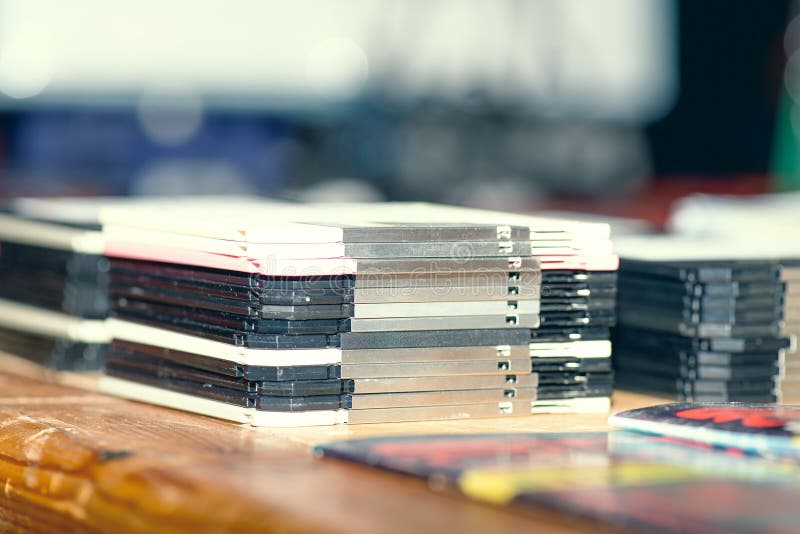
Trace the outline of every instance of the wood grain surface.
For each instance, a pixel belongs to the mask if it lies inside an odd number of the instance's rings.
[[[65,385],[51,374],[29,369],[25,377],[0,366],[0,480],[4,493],[0,509],[0,529],[4,532],[349,532],[521,532],[616,532],[589,521],[543,510],[524,515],[465,500],[456,494],[431,490],[423,481],[332,460],[318,460],[310,454],[310,444],[339,439],[407,433],[572,431],[607,430],[607,414],[583,415],[542,415],[498,421],[486,420],[295,429],[255,429],[209,418],[109,397]],[[621,392],[615,398],[615,411],[652,404],[660,400]]]

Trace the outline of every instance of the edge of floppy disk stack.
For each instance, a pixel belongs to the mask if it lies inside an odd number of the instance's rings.
[[[110,338],[104,322],[109,310],[107,291],[108,272],[96,210],[90,210],[77,219],[35,209],[47,204],[30,201],[24,203],[13,203],[0,210],[0,352],[32,361],[44,367],[62,371],[89,371],[99,369]]]

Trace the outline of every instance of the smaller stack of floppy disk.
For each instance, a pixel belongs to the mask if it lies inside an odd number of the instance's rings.
[[[614,340],[614,361],[618,387],[666,395],[680,400],[705,401],[777,402],[779,396],[779,386],[786,351],[792,347],[792,337],[785,335],[783,324],[785,286],[781,279],[781,268],[777,260],[749,259],[740,251],[741,259],[735,259],[735,252],[721,243],[698,243],[681,238],[618,239],[621,258],[618,301],[619,321]]]

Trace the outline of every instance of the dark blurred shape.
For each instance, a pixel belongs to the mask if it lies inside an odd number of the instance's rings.
[[[605,122],[565,120],[546,120],[516,116],[507,112],[482,115],[460,116],[454,112],[449,118],[432,120],[424,116],[408,122],[398,131],[396,177],[395,186],[403,189],[394,192],[398,196],[423,195],[428,198],[460,204],[521,210],[533,200],[556,196],[564,197],[607,196],[623,194],[633,188],[650,174],[648,147],[639,129],[635,126]]]
[[[278,189],[287,178],[293,127],[283,120],[231,115],[204,117],[191,136],[176,146],[164,145],[142,128],[134,115],[126,111],[90,110],[83,109],[71,111],[34,111],[6,116],[7,137],[5,168],[2,179],[5,183],[4,193],[10,196],[53,195],[76,193],[99,195],[150,194],[234,194]]]
[[[779,91],[783,82],[783,33],[789,19],[791,1],[787,0],[754,3],[747,0],[710,0],[702,1],[682,0],[679,7],[680,91],[674,111],[648,129],[656,175],[695,173],[714,175],[729,173],[767,173]]]

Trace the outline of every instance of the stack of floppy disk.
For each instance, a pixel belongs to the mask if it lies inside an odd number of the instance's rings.
[[[394,205],[279,205],[264,202],[198,210],[188,205],[171,208],[115,207],[102,212],[107,255],[111,258],[112,342],[100,387],[112,394],[251,424],[284,426],[517,416],[530,414],[538,386],[529,355],[530,330],[539,325],[540,266],[532,251],[529,227],[464,219],[461,223],[420,223],[417,216],[403,217],[404,210]]]
[[[779,262],[766,259],[731,259],[737,251],[721,241],[706,242],[680,238],[630,238],[617,240],[621,258],[618,303],[619,321],[614,340],[614,361],[618,387],[666,395],[680,400],[705,401],[777,402],[780,395],[779,385],[786,350],[792,347],[792,336],[785,335],[783,323],[784,289]]]
[[[466,218],[477,221],[498,221],[504,224],[525,226],[529,229],[533,255],[540,261],[542,276],[540,327],[531,331],[530,353],[533,371],[539,375],[538,397],[533,406],[533,412],[595,412],[609,410],[612,387],[610,326],[614,325],[618,258],[613,252],[608,224],[539,217],[454,207],[442,207],[433,212],[424,210],[424,204],[419,210],[427,220],[452,221]]]
[[[697,195],[684,198],[674,206],[670,223],[674,230],[689,238],[728,242],[734,248],[753,257],[777,259],[781,266],[781,278],[785,286],[783,306],[784,312],[783,335],[795,339],[800,333],[800,245],[796,236],[797,221],[800,216],[797,207],[798,193],[780,193],[752,197]],[[795,345],[785,352],[778,392],[779,401],[783,404],[800,404],[800,356]]]
[[[541,247],[536,251],[542,265],[541,328],[532,331],[531,350],[533,371],[539,375],[539,396],[534,411],[545,412],[561,411],[572,412],[605,411],[609,409],[613,384],[611,358],[610,328],[616,321],[615,303],[617,288],[618,257],[613,254],[608,225],[595,223],[566,223],[559,220],[560,232],[549,232],[549,247]]]
[[[104,321],[109,311],[108,290],[108,262],[103,256],[102,238],[97,224],[74,224],[69,219],[61,220],[57,216],[47,220],[28,215],[13,206],[0,213],[0,351],[58,370],[79,371],[99,369],[109,340]]]

